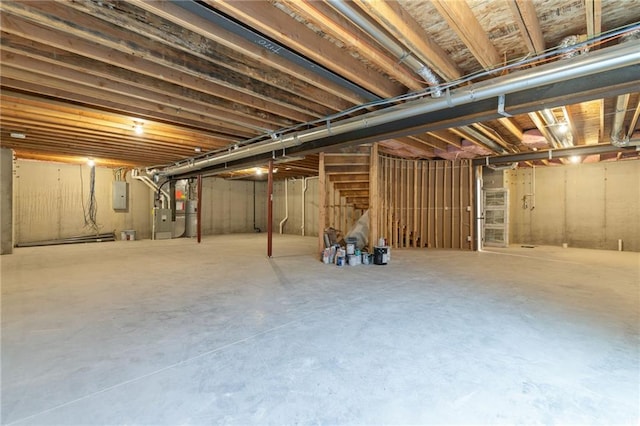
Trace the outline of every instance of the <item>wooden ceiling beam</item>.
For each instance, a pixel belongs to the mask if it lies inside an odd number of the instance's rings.
[[[570,132],[573,140],[573,145],[579,146],[580,145],[585,145],[584,133],[578,131],[577,122],[574,114],[570,106],[562,107],[564,117],[565,117]]]
[[[529,52],[538,54],[544,52],[545,48],[545,42],[535,8],[534,2],[530,0],[506,0],[511,10],[513,17],[519,28],[525,43]]]
[[[411,137],[402,137],[398,138],[393,139],[402,144],[412,148],[420,152],[424,153],[428,155],[433,156],[433,147],[415,138]]]
[[[445,0],[432,0],[433,5],[447,22],[450,28],[454,30],[476,59],[486,69],[491,69],[501,65],[503,61],[476,17],[466,1],[462,0],[457,1]]]
[[[523,137],[523,131],[517,123],[512,119],[507,117],[503,117],[498,119],[499,123],[515,137],[518,141],[522,141]]]
[[[320,105],[324,105],[332,110],[347,109],[351,104],[329,93],[317,79],[310,83],[293,77],[290,69],[283,73],[287,68],[281,65],[276,69],[269,69],[270,61],[266,61],[265,55],[258,56],[248,55],[236,46],[228,47],[227,43],[221,44],[208,38],[200,33],[205,31],[190,31],[194,27],[191,23],[188,28],[174,24],[171,20],[165,19],[166,11],[159,16],[147,9],[158,10],[156,2],[139,2],[135,5],[130,2],[118,3],[117,13],[105,3],[87,1],[83,2],[69,2],[68,6],[117,26],[121,27],[169,47],[178,49],[224,68],[270,85]],[[169,5],[165,2],[162,6],[172,6],[170,10],[186,12],[180,6]],[[205,28],[210,32],[217,28],[206,21]],[[189,13],[191,19],[202,18]],[[234,35],[224,31],[226,37]],[[295,69],[296,64],[288,64]],[[146,5],[142,9],[137,5]],[[280,63],[285,61],[280,57]],[[223,37],[216,37],[217,41]]]
[[[50,74],[43,74],[24,68],[18,68],[5,64],[3,67],[3,76],[24,82],[45,85],[50,89],[61,90],[86,96],[94,99],[94,105],[101,105],[102,101],[105,97],[105,88],[87,86],[71,79],[57,78]],[[111,92],[106,100],[115,102],[132,107],[145,108],[152,114],[157,111],[162,113],[167,109],[166,104],[159,100],[139,98],[128,96],[126,92]],[[180,114],[192,119],[207,122],[225,129],[229,132],[242,131],[253,128],[256,134],[260,134],[259,128],[253,127],[246,123],[225,121],[226,117],[213,116],[209,114],[199,114],[194,111],[181,111],[175,115]],[[93,78],[87,74],[77,73],[76,77],[89,78]],[[68,73],[65,77],[69,77]]]
[[[310,2],[295,0],[282,0],[287,7],[318,27],[324,32],[343,43],[351,50],[356,52],[370,62],[378,67],[390,76],[412,90],[420,90],[424,88],[424,84],[403,66],[399,62],[397,58],[393,58],[369,42],[370,38],[361,36],[356,33],[361,31],[354,27],[352,23],[323,2],[315,1]]]
[[[79,126],[90,120],[92,124],[97,120],[115,127],[131,129],[132,125],[132,116],[94,110],[79,106],[69,106],[57,101],[39,99],[28,95],[9,93],[5,91],[0,97],[0,108],[4,110],[11,110],[14,115],[28,115],[33,121],[34,117],[42,118],[51,117],[54,121],[62,118],[76,121]],[[145,121],[146,131],[158,135],[163,135],[172,139],[193,139],[209,144],[215,144],[223,146],[240,140],[220,139],[212,136],[211,134],[170,124]]]
[[[586,16],[587,36],[588,38],[592,38],[600,35],[602,31],[601,27],[602,13],[602,9],[601,0],[585,0],[585,12]]]
[[[24,149],[17,149],[15,152],[17,158],[29,160],[46,161],[73,164],[86,164],[86,157],[71,155],[41,154],[43,153],[31,151]],[[123,167],[134,168],[141,165],[127,160],[96,160],[96,165],[100,167]]]
[[[61,102],[69,101],[76,107],[103,111],[130,116],[133,119],[167,123],[197,131],[206,132],[212,137],[221,141],[226,140],[229,144],[258,135],[254,133],[247,133],[247,129],[230,133],[228,128],[223,128],[208,122],[208,118],[193,119],[177,114],[176,115],[159,112],[106,100],[99,100],[73,92],[56,89],[50,87],[3,77],[3,93],[11,92],[12,96],[23,96],[36,98],[44,100],[48,103],[56,103],[51,98],[57,99]],[[50,98],[42,98],[43,95]]]
[[[317,111],[318,105],[297,95],[287,93],[278,88],[232,72],[212,63],[208,63],[187,53],[159,45],[140,36],[132,38],[132,33],[116,28],[80,12],[56,6],[49,2],[29,2],[28,6],[21,7],[3,2],[2,27],[3,31],[45,44],[108,63],[115,63],[132,71],[154,77],[160,76],[179,85],[187,85],[186,75],[196,78],[202,88],[213,83],[226,88],[226,93],[217,89],[209,89],[210,94],[250,105],[257,98],[272,104],[272,112],[278,105],[295,109],[306,114],[323,114],[327,111]],[[73,18],[79,22],[73,25],[66,22],[74,22]],[[34,20],[39,23],[28,22]],[[128,44],[121,41],[128,40]]]
[[[399,2],[380,0],[354,0],[360,7],[365,12],[393,36],[402,43],[425,64],[445,80],[457,80],[464,74],[451,59],[447,53],[435,42],[430,37],[415,19],[403,9]]]
[[[361,104],[366,102],[367,100],[337,84],[321,77],[305,68],[289,61],[283,60],[281,56],[261,46],[211,24],[206,19],[188,12],[184,9],[167,0],[146,1],[140,0],[130,0],[129,2],[145,10],[163,18],[228,48],[240,51],[243,55],[265,64],[280,72],[288,74],[309,84],[323,89],[320,94],[314,94],[313,98],[327,107],[343,110],[348,108],[352,104]],[[321,96],[324,91],[338,98],[343,99],[347,103],[340,103],[326,96]]]
[[[402,86],[385,78],[357,59],[349,55],[344,55],[344,51],[328,40],[310,30],[302,23],[296,21],[288,15],[274,7],[271,3],[250,1],[218,1],[204,0],[208,5],[233,17],[297,52],[311,59],[336,73],[382,97],[393,97],[405,92]]]
[[[50,62],[23,56],[10,49],[4,49],[1,55],[3,61],[8,59],[12,67],[26,70],[53,78],[96,89],[102,92],[126,96],[143,101],[163,105],[163,109],[173,109],[178,114],[190,113],[196,115],[200,114],[211,117],[222,123],[226,122],[241,129],[247,127],[261,133],[292,125],[294,122],[272,114],[221,100],[208,95],[193,92],[170,85],[164,85],[161,93],[147,89],[144,83],[148,78],[144,76],[128,76],[128,78],[117,78],[121,70],[113,70],[112,74],[108,74],[108,69],[103,72],[100,65],[96,64],[91,74],[68,67],[66,63],[55,61]],[[129,81],[137,82],[131,85]],[[151,86],[157,86],[150,81]]]
[[[451,133],[450,131],[445,129],[445,130],[430,131],[427,134],[444,142],[449,145],[459,148],[462,146],[460,137]],[[445,146],[439,149],[446,149],[446,146]]]

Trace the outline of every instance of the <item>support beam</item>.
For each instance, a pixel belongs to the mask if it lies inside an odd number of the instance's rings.
[[[433,0],[432,3],[449,25],[456,33],[478,61],[485,69],[491,69],[503,63],[500,56],[469,6],[466,1],[437,0]]]
[[[587,34],[588,38],[592,38],[600,35],[601,31],[601,17],[602,13],[601,6],[601,0],[585,0],[586,23],[587,25]]]
[[[202,183],[202,175],[200,174],[197,178],[197,197],[198,195],[197,202],[197,243],[201,243],[202,227],[202,198],[203,194]]]
[[[269,162],[268,172],[267,205],[267,255],[270,259],[272,256],[272,249],[273,227],[273,162],[272,158]]]
[[[529,0],[508,0],[507,2],[511,10],[514,19],[518,26],[529,51],[532,53],[542,53],[545,49],[545,44],[539,21],[536,12],[533,1]]]
[[[372,145],[371,149],[369,179],[369,219],[370,223],[369,230],[369,246],[371,250],[377,243],[379,236],[379,218],[380,214],[379,185],[379,158],[378,143]]]
[[[327,213],[327,195],[325,169],[325,156],[324,152],[319,154],[318,177],[318,204],[319,208],[318,221],[318,253],[321,253],[324,248],[324,231],[326,227]]]

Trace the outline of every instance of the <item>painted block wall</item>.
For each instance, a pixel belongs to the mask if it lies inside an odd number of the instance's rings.
[[[255,188],[255,224],[262,232],[266,232],[267,207],[266,203],[267,183],[262,181],[255,182],[251,181],[227,180],[211,177],[203,178],[202,219],[202,235],[214,235],[236,233],[249,233],[254,232],[254,186]]]
[[[302,226],[303,222],[302,213],[302,203],[303,197],[302,192],[304,184],[302,179],[289,180],[287,181],[288,205],[288,218],[283,227],[283,234],[302,235]],[[307,188],[304,196],[305,208],[304,216],[305,236],[318,236],[318,219],[319,209],[318,202],[319,198],[318,187],[318,178],[307,179]],[[275,233],[279,233],[280,227],[280,223],[286,216],[285,184],[284,180],[274,181],[273,228]]]
[[[624,251],[640,251],[640,160],[570,165],[554,167],[539,167],[535,169],[521,169],[505,172],[505,187],[510,188],[510,223],[511,243],[522,244],[554,245],[559,246],[566,242],[570,247],[618,250],[618,239],[622,239]]]
[[[91,228],[85,226],[83,204],[88,209],[90,169],[87,165],[78,165],[22,160],[16,160],[13,186],[14,184],[14,232],[15,244],[64,238],[95,233]],[[142,183],[127,176],[129,184],[129,203],[127,211],[113,211],[112,206],[112,183],[114,179],[112,168],[96,167],[95,192],[97,207],[97,222],[100,233],[115,232],[118,239],[122,230],[131,229],[136,231],[136,239],[151,238],[151,227],[152,195],[150,189]]]

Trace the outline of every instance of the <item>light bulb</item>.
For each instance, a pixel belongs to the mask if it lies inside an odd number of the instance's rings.
[[[141,124],[137,124],[134,126],[134,130],[137,135],[139,135],[143,134],[143,128]]]
[[[87,162],[87,165],[91,168],[95,166],[95,161],[93,159],[89,159]]]
[[[263,171],[262,173],[262,169],[258,168],[256,168],[256,175],[260,176],[261,174],[262,176]]]
[[[571,162],[575,164],[580,163],[581,159],[581,157],[579,156],[571,156],[570,159]]]

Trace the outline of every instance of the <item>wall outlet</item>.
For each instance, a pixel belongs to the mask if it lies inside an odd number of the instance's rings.
[[[472,237],[471,236],[467,236],[466,240],[468,241],[466,242],[471,242],[472,241]]]

